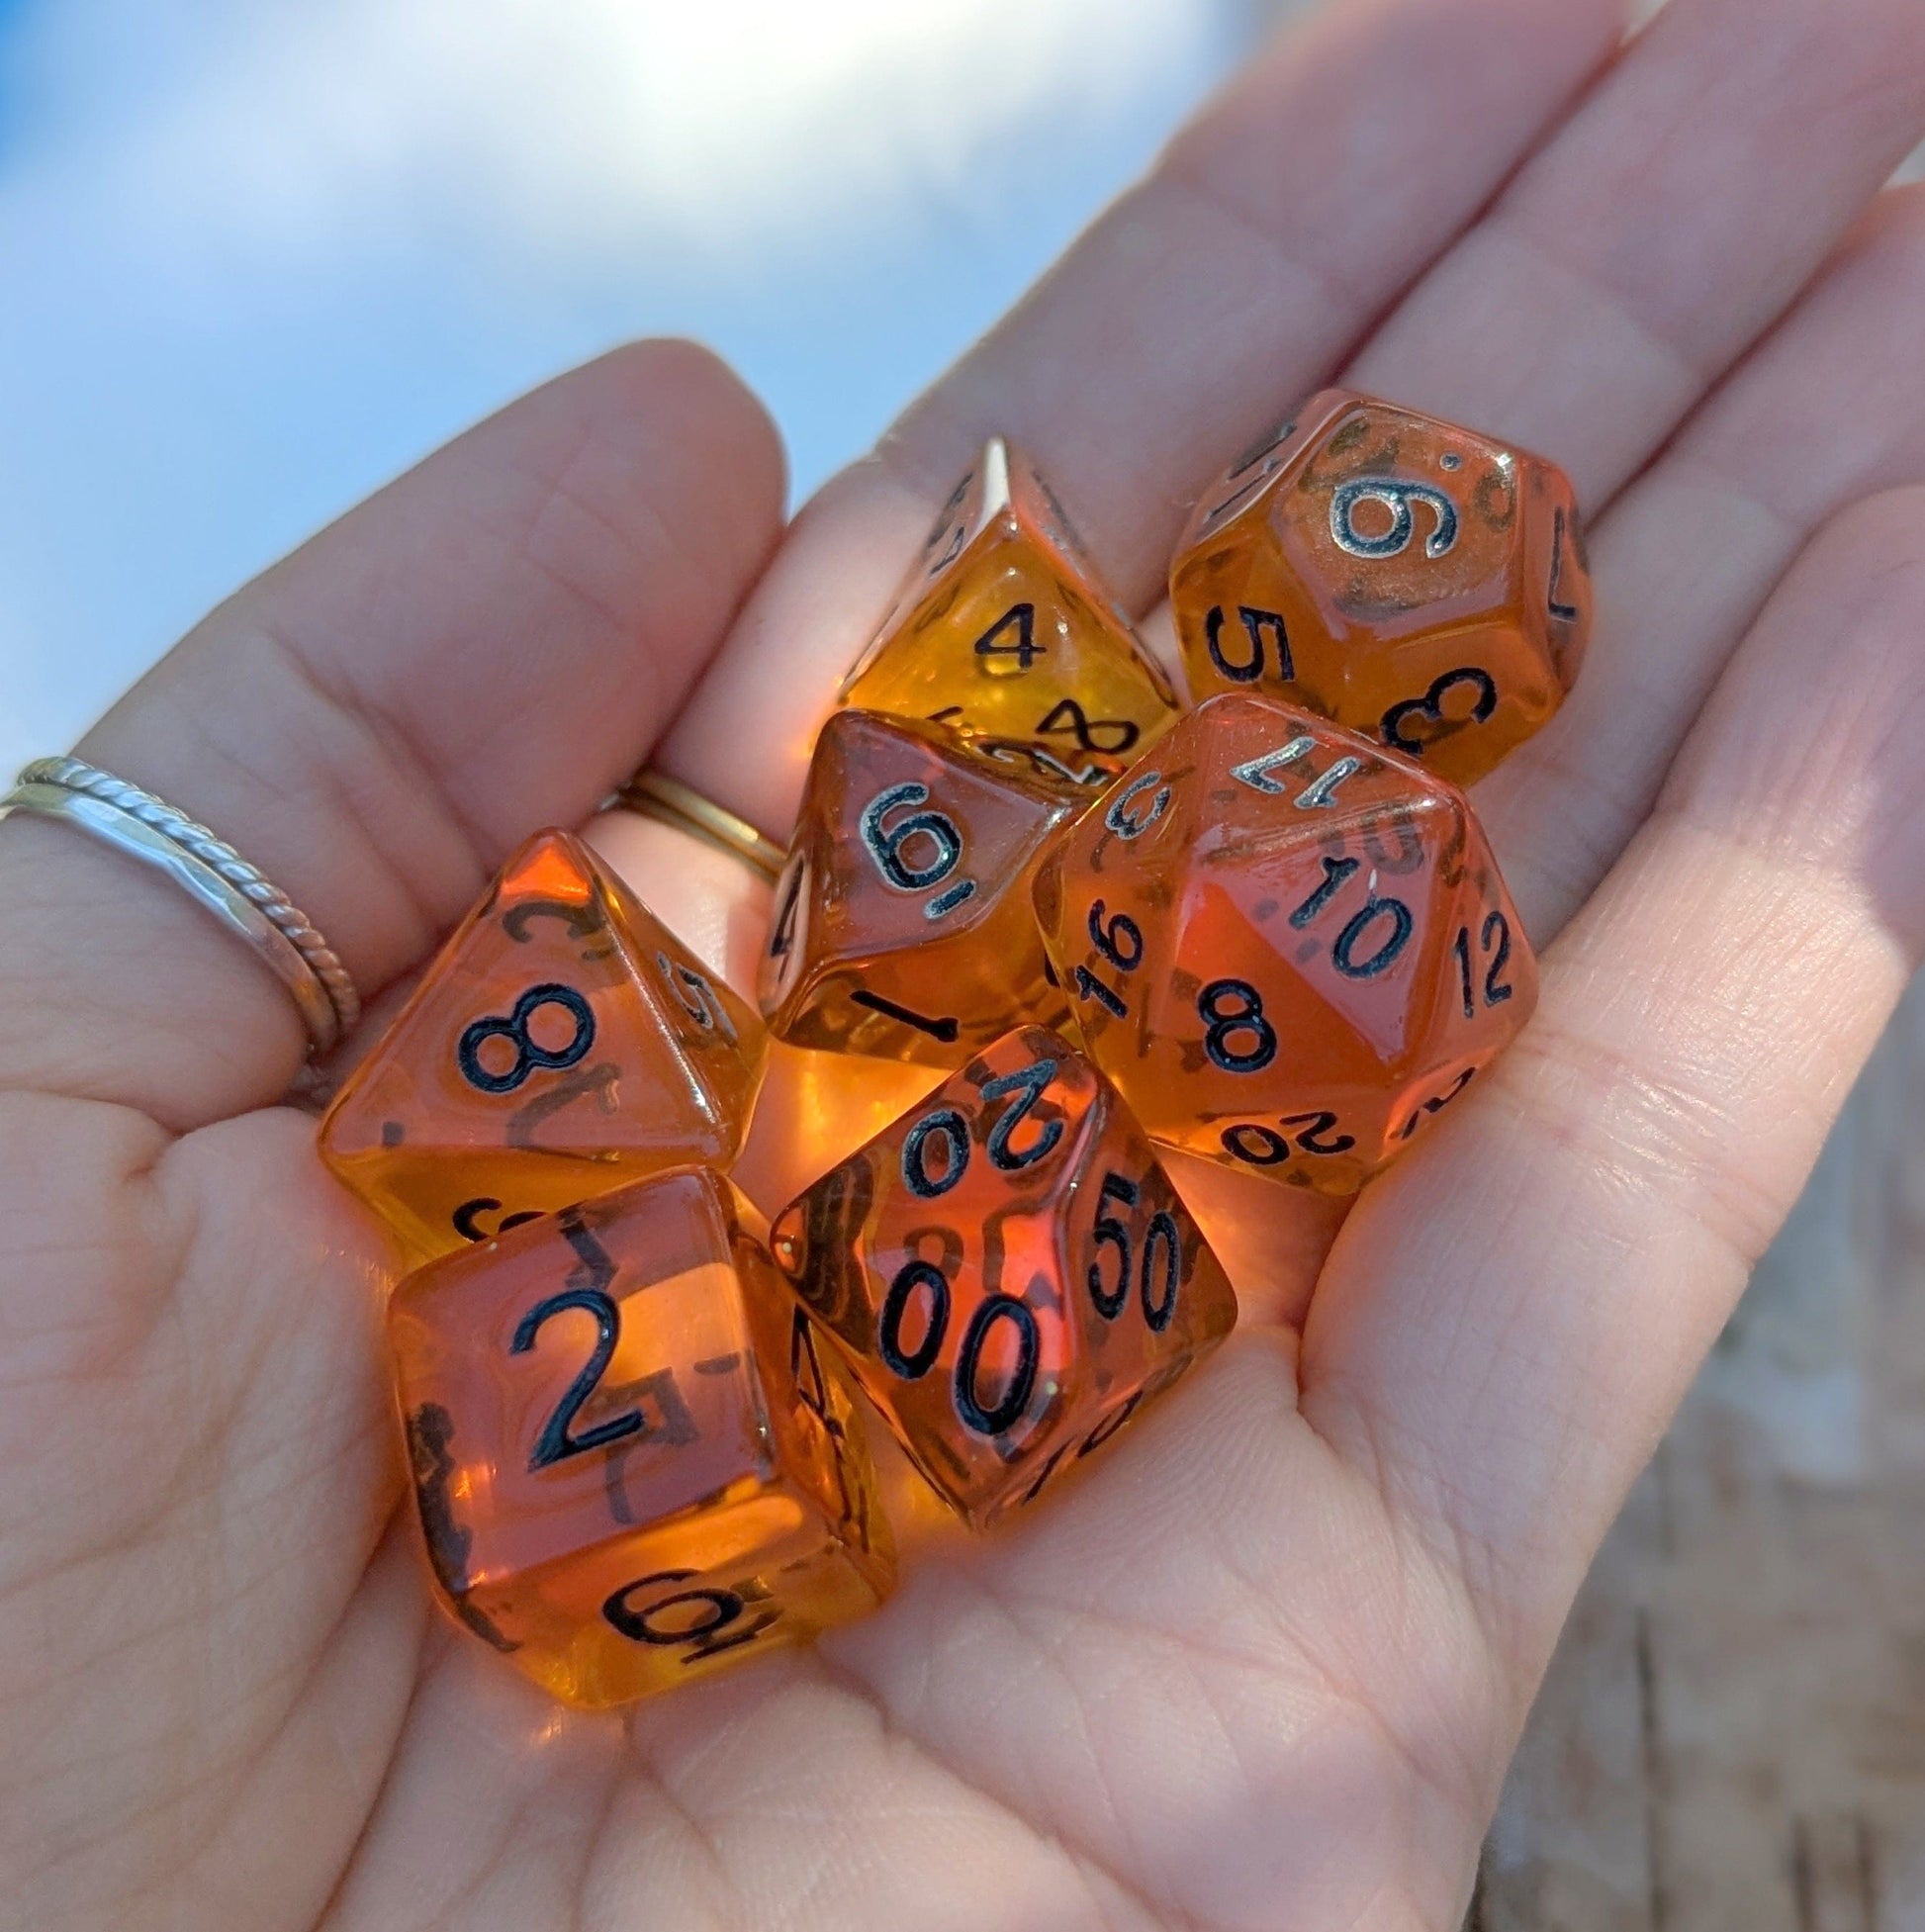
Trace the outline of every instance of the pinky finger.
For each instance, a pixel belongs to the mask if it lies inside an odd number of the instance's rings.
[[[1342,1452],[1369,1466],[1416,1528],[1459,1560],[1527,1695],[1600,1539],[1802,1184],[1925,942],[1925,489],[1903,489],[1859,505],[1820,535],[1781,586],[1696,723],[1655,812],[1588,906],[1546,955],[1540,1013],[1488,1090],[1365,1199],[1332,1251],[1304,1339],[1304,1413]]]

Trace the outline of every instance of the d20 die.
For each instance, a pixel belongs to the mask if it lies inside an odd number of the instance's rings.
[[[833,713],[818,739],[787,869],[777,889],[775,918],[761,972],[760,999],[776,1035],[791,1044],[954,1066],[1024,1020],[1059,1020],[1064,1010],[1030,910],[1031,879],[1050,835],[1087,805],[1094,792],[1052,772],[1010,745],[965,740],[942,727],[856,710]]]
[[[1100,585],[1054,495],[1019,453],[997,436],[958,486],[877,634],[844,683],[837,701],[856,707],[947,723],[960,731],[1032,744],[1075,772],[1098,774],[1150,743],[1176,715],[1176,698],[1161,671],[1138,644],[1127,618]]]
[[[594,1706],[642,1696],[799,1639],[873,1608],[893,1582],[892,1541],[878,1511],[851,1392],[745,1225],[739,1196],[710,1171],[685,1167],[541,1218],[407,1277],[390,1303],[389,1330],[418,1512],[440,1601],[460,1622],[565,1701]]]
[[[1591,623],[1592,596],[1577,506],[1569,481],[1553,464],[1430,417],[1343,391],[1314,397],[1296,423],[1242,459],[1203,496],[1171,567],[1171,599],[1194,696],[1238,690],[1276,696],[1336,721],[1467,785],[1549,720],[1576,680]]]
[[[551,830],[525,844],[448,942],[396,1021],[338,1094],[320,1129],[320,1151],[330,1168],[390,1224],[411,1255],[422,1259],[499,1233],[504,1226],[682,1161],[725,1164],[739,1149],[768,1049],[761,1019],[698,962],[576,837]]]
[[[1062,1038],[1038,1028],[1006,1037],[803,1194],[776,1220],[771,1248],[801,1301],[843,1348],[858,1380],[926,1478],[955,1510],[976,1527],[1037,1497],[1055,1477],[1090,1455],[1233,1329],[1236,1300],[1222,1268],[1114,1089]]]
[[[1038,917],[1090,1053],[1156,1142],[1335,1195],[1354,1191],[1467,1087],[1522,1027],[1536,1002],[1535,962],[1481,829],[1456,786],[1323,720],[1263,699],[1219,696],[1192,713],[1054,847],[1036,878]]]

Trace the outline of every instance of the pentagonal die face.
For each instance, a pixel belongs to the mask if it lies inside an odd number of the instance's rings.
[[[997,1044],[790,1205],[775,1223],[771,1246],[803,1305],[840,1343],[857,1377],[922,1473],[953,1508],[977,1527],[1026,1503],[1095,1451],[1233,1328],[1237,1307],[1225,1274],[1143,1137],[1094,1068],[1055,1034],[1025,1028]]]
[[[1126,617],[1100,584],[1052,492],[1017,450],[995,437],[953,495],[881,628],[844,683],[840,704],[948,724],[960,732],[1030,744],[1072,772],[1099,775],[1148,745],[1175,717],[1175,697],[1165,677],[1137,642]]]
[[[409,1276],[390,1305],[390,1335],[418,1512],[441,1602],[461,1623],[566,1701],[607,1703],[668,1688],[868,1610],[889,1587],[893,1565],[850,1393],[778,1283],[727,1183],[700,1169],[680,1169],[541,1219]]]
[[[1430,417],[1343,392],[1326,392],[1264,448],[1249,453],[1203,497],[1172,567],[1171,597],[1193,693],[1243,691],[1275,695],[1340,723],[1463,785],[1479,778],[1552,716],[1577,676],[1591,621],[1591,590],[1576,503],[1567,479],[1553,465]]]
[[[787,869],[779,883],[759,992],[776,1036],[796,1045],[954,1066],[1024,1020],[1059,1020],[1064,1002],[1053,985],[1031,908],[1032,877],[1050,834],[1086,806],[1093,792],[1010,746],[967,741],[941,727],[849,709],[832,715],[818,739]]]
[[[1264,700],[1222,696],[1190,715],[1055,846],[1038,874],[1038,917],[1089,1052],[1156,1142],[1335,1195],[1354,1191],[1473,1082],[1522,1026],[1536,1000],[1535,964],[1483,835],[1456,788],[1322,720]]]
[[[319,1149],[329,1167],[390,1224],[411,1255],[420,1260],[490,1238],[505,1227],[681,1161],[728,1162],[741,1144],[767,1055],[767,1034],[758,1016],[658,922],[578,838],[546,831],[519,850],[428,968],[412,998],[339,1093],[320,1129]]]

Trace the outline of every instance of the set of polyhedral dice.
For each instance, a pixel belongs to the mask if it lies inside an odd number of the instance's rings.
[[[772,1033],[797,1047],[936,1064],[951,1077],[765,1224],[730,1180],[767,1054],[765,1025],[570,835],[545,832],[513,858],[322,1123],[322,1153],[424,1263],[396,1289],[389,1324],[417,1507],[439,1592],[460,1621],[570,1701],[606,1703],[679,1682],[865,1612],[891,1587],[895,1557],[864,1444],[864,1397],[937,1495],[978,1528],[1054,1487],[1224,1336],[1237,1319],[1233,1289],[1155,1154],[1159,1145],[1329,1193],[1353,1192],[1466,1088],[1524,1023],[1536,995],[1532,954],[1461,791],[1551,715],[1575,675],[1588,622],[1588,584],[1569,487],[1550,465],[1411,413],[1332,393],[1238,464],[1203,500],[1177,554],[1170,590],[1195,708],[1186,713],[1092,574],[1047,487],[998,441],[963,481],[820,736],[765,958],[761,1002]]]

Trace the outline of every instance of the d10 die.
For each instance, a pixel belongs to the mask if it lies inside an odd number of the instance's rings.
[[[1233,1329],[1237,1304],[1225,1274],[1140,1131],[1096,1069],[1055,1034],[1028,1028],[1006,1037],[793,1202],[774,1224],[772,1250],[804,1305],[842,1345],[859,1381],[931,1485],[969,1522],[979,1527],[1039,1495],[1053,1478],[1095,1450]]]
[[[1095,793],[1057,775],[1011,745],[965,740],[939,726],[846,709],[829,717],[816,746],[787,871],[778,885],[775,918],[761,975],[761,1003],[777,1036],[793,1044],[953,1066],[1026,1019],[1060,1019],[1065,1002],[1053,984],[1031,906],[1031,881],[1050,834],[1086,806]]]
[[[1219,696],[1192,713],[1053,849],[1037,876],[1038,917],[1090,1053],[1156,1142],[1335,1195],[1354,1191],[1460,1093],[1520,1030],[1536,1002],[1533,956],[1480,828],[1457,787],[1322,720],[1263,699]]]
[[[608,1704],[669,1687],[866,1612],[890,1589],[894,1561],[848,1387],[744,1225],[735,1190],[707,1170],[688,1167],[659,1175],[533,1222],[407,1277],[392,1300],[389,1325],[416,1502],[439,1597],[455,1618],[564,1700]]]
[[[1593,603],[1575,498],[1566,477],[1551,464],[1433,418],[1341,391],[1313,398],[1297,422],[1231,470],[1201,500],[1171,567],[1171,597],[1193,695],[1239,690],[1278,696],[1343,724],[1464,785],[1482,776],[1552,716],[1579,674]]]
[[[417,1259],[485,1239],[512,1223],[680,1161],[727,1162],[738,1150],[767,1053],[767,1037],[758,1015],[696,961],[575,837],[547,831],[523,846],[447,944],[393,1026],[341,1090],[320,1129],[320,1150],[328,1166],[389,1222]]]
[[[1175,716],[1175,696],[1161,671],[1137,643],[1127,619],[1098,582],[1061,509],[1041,478],[1002,438],[993,438],[953,495],[877,635],[845,681],[838,702],[893,715],[935,719],[962,731],[1032,744],[1073,772],[1098,776],[1153,740]]]

